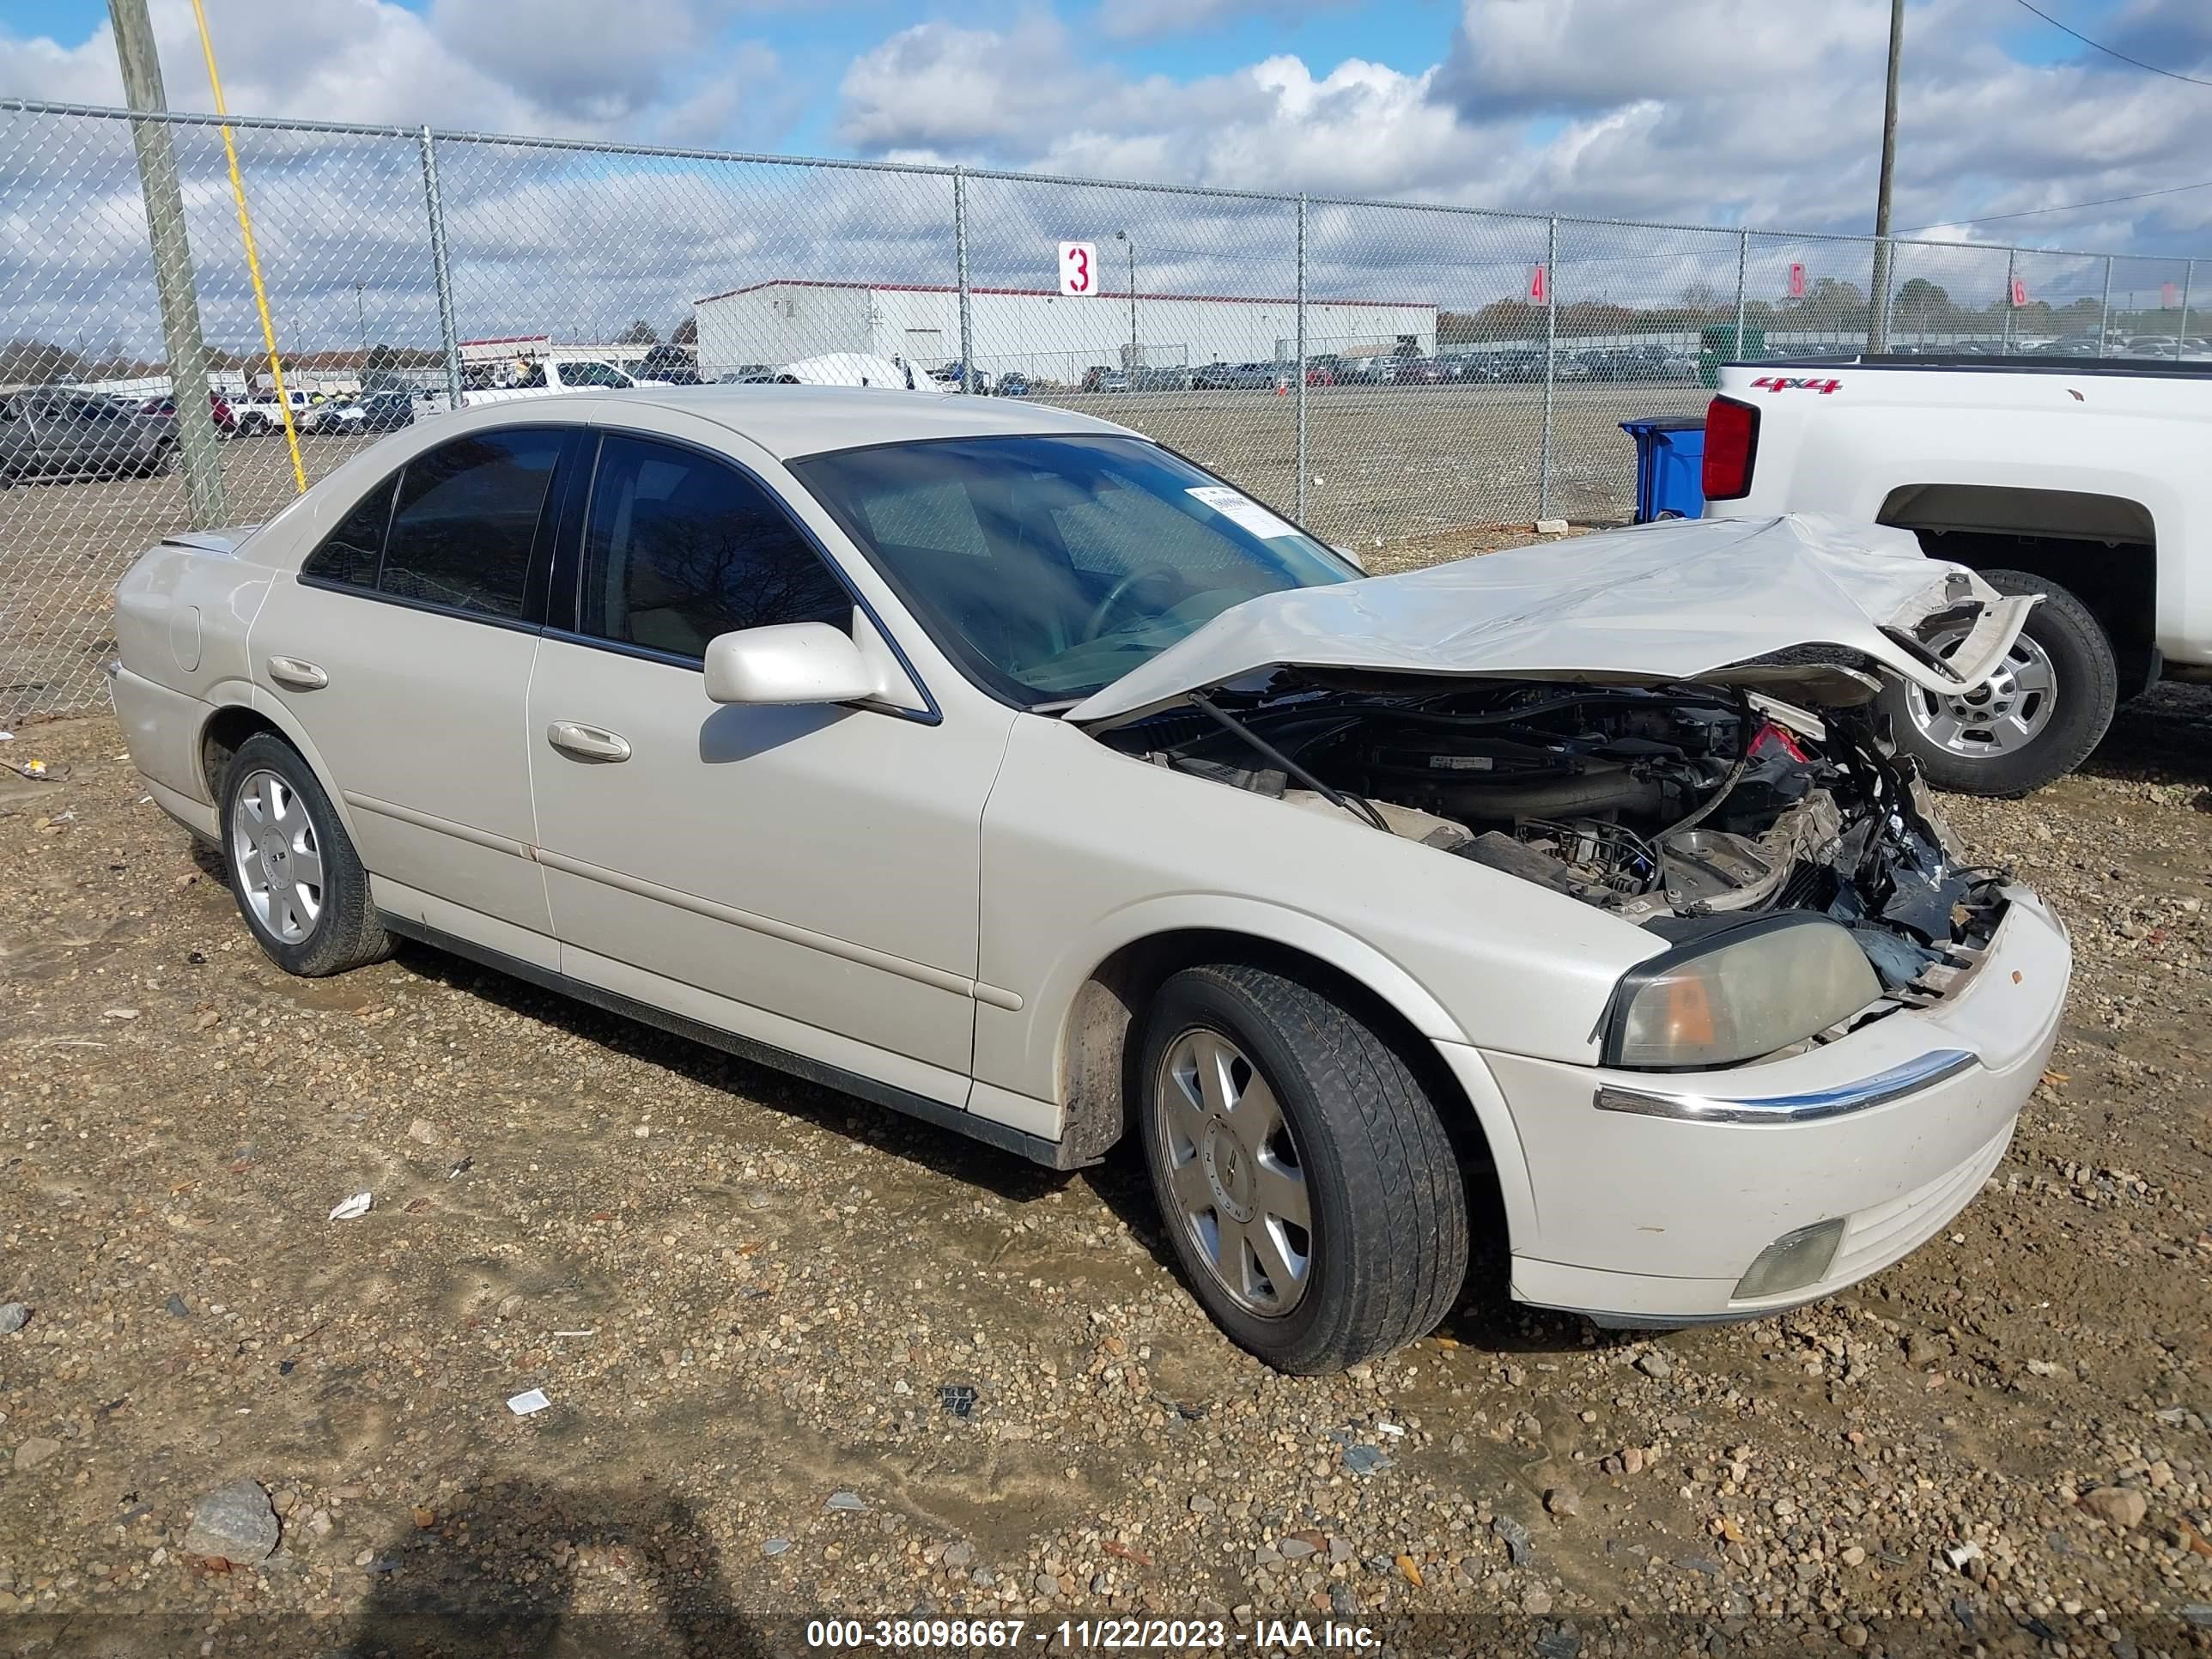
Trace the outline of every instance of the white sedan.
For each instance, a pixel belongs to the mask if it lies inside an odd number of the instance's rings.
[[[2033,894],[1961,857],[1910,769],[1890,759],[1868,712],[1881,673],[1954,691],[2002,662],[2028,610],[1892,532],[1795,520],[1674,522],[1380,579],[1175,453],[1106,422],[1005,399],[904,398],[863,389],[708,386],[552,398],[428,420],[362,452],[258,530],[175,535],[143,556],[119,588],[113,700],[154,799],[222,850],[246,927],[285,969],[330,975],[420,939],[1065,1170],[1139,1136],[1170,1235],[1197,1296],[1234,1340],[1283,1369],[1334,1369],[1422,1336],[1461,1297],[1475,1228],[1503,1247],[1516,1297],[1630,1327],[1756,1316],[1823,1295],[1896,1261],[1947,1223],[1998,1162],[2054,1038],[2069,971],[2064,933]],[[1964,642],[1939,659],[1913,637],[1939,627]]]

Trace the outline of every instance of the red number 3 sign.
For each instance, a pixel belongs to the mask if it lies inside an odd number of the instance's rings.
[[[1065,295],[1088,296],[1096,293],[1096,245],[1087,242],[1061,242],[1059,246],[1060,292]]]

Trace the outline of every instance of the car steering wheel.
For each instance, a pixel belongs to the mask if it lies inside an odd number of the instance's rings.
[[[1180,578],[1183,573],[1176,567],[1160,562],[1133,569],[1115,581],[1091,612],[1081,637],[1086,642],[1098,638],[1106,623],[1131,591],[1147,580],[1160,576]]]

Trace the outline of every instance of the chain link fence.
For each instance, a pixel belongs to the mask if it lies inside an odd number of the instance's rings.
[[[186,526],[258,522],[380,433],[495,391],[563,378],[757,380],[823,356],[1084,410],[1152,434],[1334,540],[1365,548],[1557,518],[1617,523],[1632,510],[1633,453],[1622,419],[1700,412],[1716,363],[1864,348],[2208,357],[2196,262],[1896,240],[1883,284],[1871,240],[1579,220],[1360,201],[1054,179],[940,167],[814,161],[240,118],[228,123],[300,453],[295,474],[240,228],[223,126],[214,119],[0,100],[0,721],[76,712],[98,701],[114,580],[148,544]],[[1060,291],[1060,244],[1087,244],[1088,292]],[[179,343],[190,323],[204,347],[204,394]],[[180,442],[211,420],[221,442]]]

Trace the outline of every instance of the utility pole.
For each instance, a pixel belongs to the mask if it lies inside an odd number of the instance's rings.
[[[1875,353],[1886,350],[1892,252],[1890,232],[1898,118],[1899,84],[1904,15],[1904,0],[1892,0],[1884,119],[1879,179],[1868,349]]]
[[[1116,240],[1126,242],[1127,248],[1131,337],[1129,366],[1131,391],[1135,390],[1136,374],[1139,361],[1136,284],[1134,272],[1134,244],[1133,240],[1125,229],[1115,232]]]
[[[193,270],[169,124],[156,120],[133,120],[131,129],[149,231],[153,270],[162,323],[191,523],[202,528],[223,524],[226,515],[219,441],[209,394],[208,357],[201,330]],[[165,93],[146,0],[108,0],[127,104],[133,111],[166,113]]]
[[[370,347],[368,332],[365,313],[365,302],[363,295],[363,283],[357,279],[353,285],[356,289],[357,313],[361,335],[364,353],[364,368]]]

